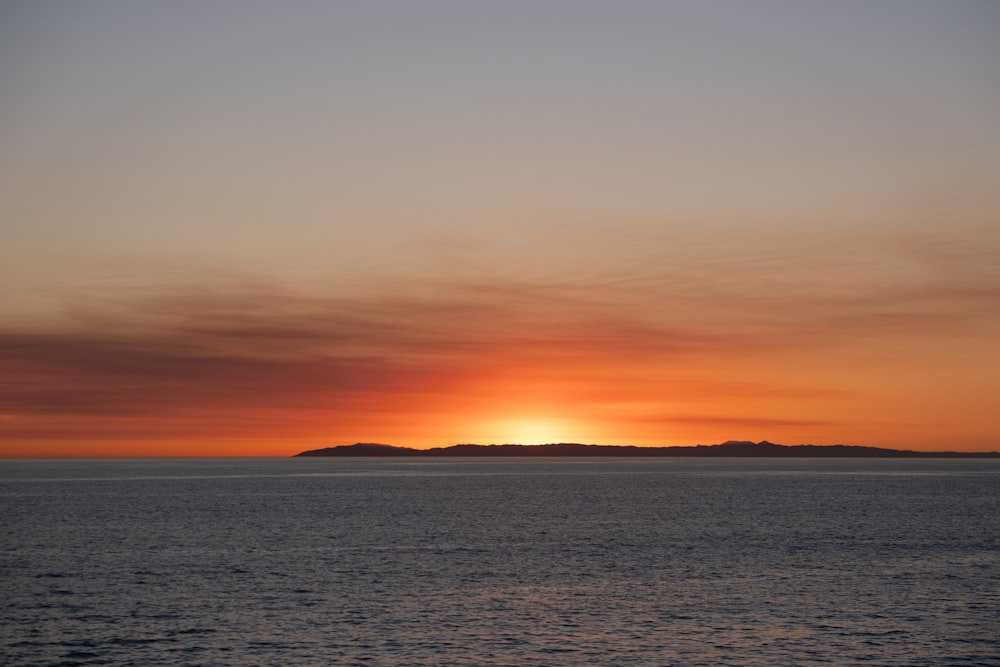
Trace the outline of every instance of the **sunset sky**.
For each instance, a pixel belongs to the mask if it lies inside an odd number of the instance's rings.
[[[288,455],[307,449],[366,440],[417,447],[500,442],[690,445],[734,439],[938,450],[1000,451],[1000,3],[992,1],[463,1],[34,1],[0,3],[0,456]]]

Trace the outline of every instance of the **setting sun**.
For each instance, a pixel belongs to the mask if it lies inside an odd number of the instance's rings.
[[[580,442],[582,438],[572,424],[564,420],[553,418],[514,418],[498,422],[490,431],[496,434],[496,443],[528,444],[533,445],[566,442]]]

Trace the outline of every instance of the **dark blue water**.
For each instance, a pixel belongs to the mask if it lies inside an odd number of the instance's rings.
[[[494,460],[229,459],[225,460],[0,461],[0,656],[4,665],[289,665],[1000,665],[1000,463],[988,461],[590,459]]]

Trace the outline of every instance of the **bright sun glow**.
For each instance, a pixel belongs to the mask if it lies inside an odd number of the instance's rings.
[[[504,443],[532,445],[565,442],[572,442],[574,432],[570,425],[563,421],[555,419],[530,418],[506,420],[499,423],[496,430],[497,435],[496,439],[497,443]]]

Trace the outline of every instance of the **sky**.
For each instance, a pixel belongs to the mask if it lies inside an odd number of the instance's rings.
[[[0,1],[0,457],[290,455],[306,449],[365,441],[423,448],[459,444],[571,442],[656,446],[744,440],[966,451],[1000,451],[1000,4],[988,0],[702,1],[337,1]]]

